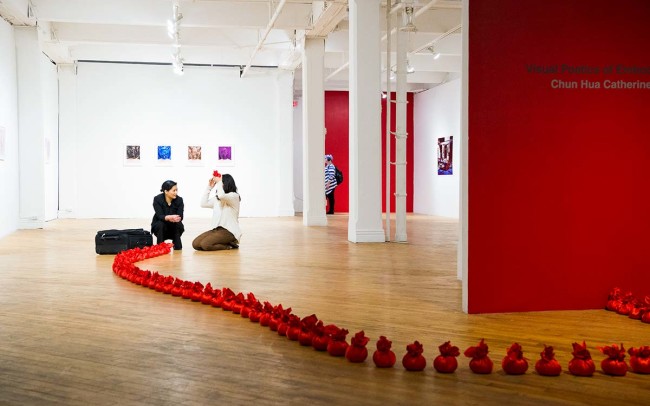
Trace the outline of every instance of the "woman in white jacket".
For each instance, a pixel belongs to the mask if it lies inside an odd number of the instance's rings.
[[[213,209],[212,229],[201,234],[193,240],[192,246],[195,250],[210,251],[238,248],[240,239],[242,234],[239,225],[238,219],[241,199],[234,180],[232,176],[228,174],[224,174],[210,178],[208,187],[205,190],[201,199],[201,206]],[[216,185],[216,194],[213,198],[209,198],[210,192]]]

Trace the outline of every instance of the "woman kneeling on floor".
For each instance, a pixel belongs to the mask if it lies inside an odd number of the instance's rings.
[[[211,251],[237,248],[242,234],[240,229],[238,220],[241,198],[237,191],[236,185],[232,176],[228,174],[219,175],[210,178],[208,186],[204,192],[201,199],[201,207],[213,208],[213,215],[212,226],[217,228],[202,233],[194,239],[192,245],[195,250]],[[210,192],[216,185],[216,194],[213,198],[209,198]]]

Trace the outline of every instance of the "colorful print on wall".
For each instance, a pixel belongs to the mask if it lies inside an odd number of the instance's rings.
[[[189,166],[203,166],[202,151],[202,146],[198,145],[187,145],[187,160],[186,164]]]
[[[218,146],[218,155],[217,166],[234,166],[234,162],[233,147],[231,146]]]
[[[6,132],[5,128],[0,126],[0,160],[4,161],[6,158]]]
[[[453,175],[453,136],[449,137],[444,137],[438,138],[437,157],[438,155],[438,175]]]
[[[157,166],[172,166],[172,147],[169,145],[157,145]]]

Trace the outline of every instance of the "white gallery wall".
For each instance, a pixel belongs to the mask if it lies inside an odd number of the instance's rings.
[[[60,195],[59,216],[77,218],[149,218],[153,215],[152,201],[164,180],[171,179],[178,182],[179,194],[184,199],[186,217],[211,218],[211,210],[199,207],[200,197],[214,169],[233,175],[242,197],[241,216],[247,217],[293,215],[293,78],[291,73],[274,70],[252,70],[242,79],[238,68],[186,66],[184,76],[173,75],[171,66],[105,63],[80,63],[76,66],[61,66],[59,70],[60,92]],[[202,162],[199,166],[187,160],[187,146],[202,146]],[[218,146],[232,146],[232,163],[226,165],[217,161]],[[141,162],[125,161],[126,145],[139,145],[141,149]],[[171,161],[158,161],[157,146],[172,146]]]
[[[19,189],[18,134],[18,110],[17,99],[16,56],[14,30],[12,26],[4,20],[0,18],[0,132],[4,132],[4,138],[0,140],[4,144],[0,146],[0,184],[3,190],[3,197],[2,210],[0,210],[0,238],[16,230],[18,226],[19,208]]]
[[[421,93],[415,94],[414,107],[414,131],[416,135],[414,143],[414,212],[424,214],[454,218],[459,219],[460,146],[461,102],[461,79],[456,79]],[[453,136],[453,148],[452,152],[453,170],[453,175],[437,175],[437,160],[438,138]]]

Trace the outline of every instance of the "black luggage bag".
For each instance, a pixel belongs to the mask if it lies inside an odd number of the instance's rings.
[[[113,229],[98,231],[95,238],[96,248],[96,254],[116,254],[122,251],[138,247],[140,248],[153,245],[153,239],[151,233],[143,229],[128,229],[120,230]]]

